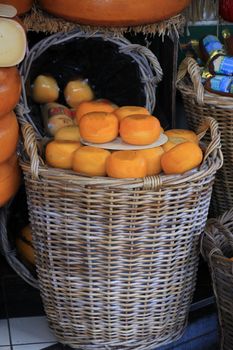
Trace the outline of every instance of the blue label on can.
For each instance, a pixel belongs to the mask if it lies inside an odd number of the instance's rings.
[[[207,35],[203,40],[203,44],[208,54],[210,55],[215,51],[223,50],[223,44],[219,41],[217,37],[212,35]]]
[[[233,57],[223,56],[221,59],[219,69],[217,69],[216,68],[215,73],[219,74],[228,75],[233,75]]]
[[[210,79],[210,85],[211,89],[215,91],[229,93],[231,89],[232,83],[232,77],[224,76],[217,76]]]

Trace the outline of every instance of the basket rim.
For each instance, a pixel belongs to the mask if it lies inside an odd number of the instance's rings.
[[[128,189],[130,188],[139,189],[156,189],[158,190],[164,186],[177,186],[188,183],[201,181],[214,174],[216,170],[216,167],[221,166],[220,158],[216,163],[215,159],[211,157],[208,162],[203,163],[200,167],[191,170],[183,174],[172,175],[158,174],[160,175],[149,176],[142,178],[119,179],[108,177],[96,177],[86,176],[82,174],[79,174],[71,170],[66,170],[58,168],[52,168],[44,164],[40,164],[38,170],[38,179],[43,178],[49,180],[57,180],[85,186],[93,186],[96,188],[100,187]],[[20,160],[20,165],[25,173],[31,173],[31,162],[22,158]]]
[[[202,106],[206,104],[207,105],[215,106],[216,108],[227,109],[233,109],[233,98],[212,93],[204,89],[202,82],[201,73],[201,68],[195,59],[191,57],[186,57],[181,63],[179,67],[178,75],[176,85],[178,89],[183,95],[196,100],[198,104]]]
[[[22,83],[22,92],[18,106],[19,108],[20,106],[19,121],[23,124],[28,121],[34,128],[38,136],[41,137],[41,134],[34,124],[32,119],[30,116],[30,109],[27,102],[27,95],[25,89],[26,82],[30,73],[30,69],[33,62],[35,60],[48,49],[56,45],[63,44],[72,40],[83,39],[92,39],[96,38],[101,39],[104,41],[112,43],[118,47],[119,53],[127,55],[137,64],[139,72],[139,77],[144,88],[145,102],[145,107],[152,113],[156,104],[156,96],[155,92],[158,84],[162,79],[163,75],[163,71],[157,58],[153,52],[144,46],[137,44],[133,44],[122,35],[116,35],[113,33],[107,33],[101,32],[87,33],[83,31],[75,29],[67,33],[61,33],[63,32],[53,34],[48,37],[41,40],[29,50],[20,66],[20,72]]]

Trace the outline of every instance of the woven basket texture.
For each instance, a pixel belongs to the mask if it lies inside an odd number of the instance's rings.
[[[24,150],[21,155],[21,165],[24,173],[28,202],[29,213],[36,253],[36,263],[41,295],[49,323],[59,341],[72,347],[86,350],[109,349],[128,349],[149,350],[179,338],[184,331],[195,285],[199,251],[199,237],[205,225],[216,171],[222,164],[222,156],[220,148],[220,137],[216,121],[210,117],[206,121],[206,129],[211,129],[211,141],[205,151],[205,156],[201,166],[186,174],[173,176],[154,176],[141,179],[118,179],[98,177],[92,178],[69,171],[47,167],[40,156],[37,145],[42,138],[31,122],[25,92],[18,107],[18,113],[24,140]],[[21,70],[23,79],[27,80],[32,60],[40,54],[37,47],[28,54]],[[140,66],[150,57],[156,71],[158,66],[153,54],[143,48],[136,48],[143,58],[137,61]],[[151,111],[153,100],[149,99]],[[199,134],[202,138],[206,130]]]
[[[216,219],[210,219],[207,223],[204,234],[202,238],[202,253],[204,257],[208,262],[209,267],[212,277],[213,287],[217,304],[221,336],[221,350],[231,350],[233,342],[233,301],[232,297],[233,283],[233,260],[229,259],[233,257],[233,209],[231,209]]]
[[[222,150],[224,158],[224,162],[223,166],[217,173],[213,191],[210,209],[210,217],[216,217],[222,214],[233,206],[233,180],[232,176],[233,158],[233,145],[232,141],[233,125],[233,99],[215,94],[211,93],[205,91],[201,82],[200,68],[194,59],[190,58],[186,58],[181,64],[179,69],[177,86],[182,95],[185,112],[189,128],[196,131],[203,122],[206,117],[213,117],[218,123],[221,136]],[[204,141],[209,142],[210,138],[208,133]],[[187,72],[190,76],[191,80],[186,76]]]
[[[4,256],[6,259],[8,263],[19,276],[24,279],[27,283],[36,288],[38,288],[38,282],[37,280],[29,270],[19,259],[17,255],[16,249],[11,246],[8,235],[7,229],[8,213],[9,209],[8,206],[4,206],[6,207],[0,208],[0,251]]]

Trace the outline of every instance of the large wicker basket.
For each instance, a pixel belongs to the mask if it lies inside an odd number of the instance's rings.
[[[214,291],[217,304],[221,334],[221,350],[232,350],[233,338],[233,300],[232,296],[233,284],[233,259],[231,259],[233,256],[233,209],[231,209],[216,219],[210,219],[207,223],[204,234],[202,238],[202,253],[204,257],[208,262],[209,268],[211,273]]]
[[[200,125],[206,117],[213,117],[218,123],[221,135],[222,150],[224,158],[224,162],[223,166],[218,172],[216,176],[211,204],[211,216],[215,217],[222,214],[233,206],[233,179],[232,175],[233,161],[233,98],[226,97],[205,91],[201,79],[201,71],[199,66],[193,58],[188,57],[181,63],[178,74],[178,81],[177,86],[182,95],[188,125],[192,130],[197,130]],[[206,140],[209,140],[208,136]]]
[[[33,242],[35,246],[38,277],[43,302],[50,325],[59,341],[72,347],[88,350],[107,349],[129,349],[148,350],[172,341],[180,337],[184,330],[195,285],[199,252],[199,238],[206,221],[215,173],[222,164],[222,155],[220,149],[220,137],[216,121],[210,118],[206,120],[206,127],[211,129],[211,141],[205,151],[205,157],[201,167],[183,175],[171,176],[154,176],[141,179],[131,179],[93,178],[82,176],[74,172],[51,168],[45,165],[38,152],[37,143],[41,137],[30,122],[30,113],[27,109],[27,95],[23,94],[18,112],[23,134],[25,150],[22,154],[21,164],[24,174],[26,186],[30,219],[33,233]],[[148,60],[156,62],[152,53],[144,48],[128,44],[128,53],[134,49],[142,56],[138,63],[140,67]],[[21,71],[23,78],[27,79],[32,61],[40,53],[38,45],[27,56]],[[40,50],[46,48],[41,43]],[[148,109],[153,110],[151,102]],[[144,81],[147,76],[141,75]]]

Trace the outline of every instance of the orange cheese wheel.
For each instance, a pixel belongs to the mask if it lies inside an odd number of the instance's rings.
[[[4,162],[12,156],[16,151],[19,135],[19,128],[17,120],[15,113],[12,110],[11,112],[0,119],[0,164]]]
[[[154,23],[171,17],[182,11],[192,0],[113,0],[65,0],[40,0],[39,2],[42,8],[55,15],[79,22],[79,23],[99,25],[112,25],[116,26],[129,25],[133,25],[149,23]]]
[[[19,187],[21,178],[20,173],[20,169],[18,164],[17,157],[16,155],[13,155],[10,159],[0,165],[0,207],[4,206],[16,193]]]
[[[14,109],[18,102],[20,97],[21,91],[21,81],[19,72],[17,68],[15,67],[6,67],[4,68],[0,68],[0,119],[8,113],[13,109]]]
[[[17,15],[19,15],[23,14],[27,12],[31,9],[33,2],[33,0],[1,0],[1,3],[4,4],[11,5],[15,7],[17,11]]]
[[[145,158],[139,152],[135,151],[117,151],[112,153],[107,159],[106,164],[106,172],[109,177],[118,178],[141,178],[147,176],[147,163]]]

